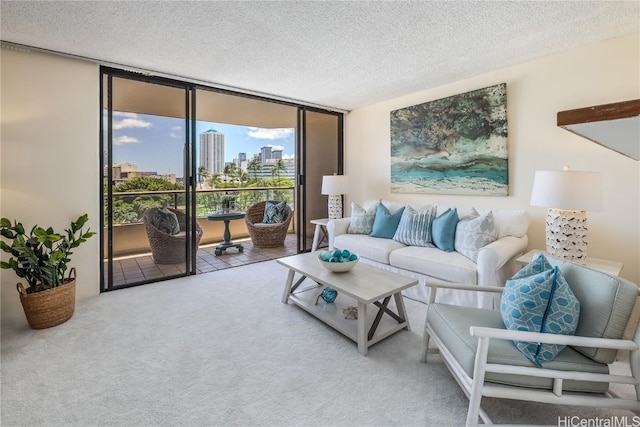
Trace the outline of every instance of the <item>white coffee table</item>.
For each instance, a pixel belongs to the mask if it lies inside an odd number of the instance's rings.
[[[334,273],[327,270],[320,264],[317,258],[320,251],[279,258],[277,262],[289,269],[282,302],[286,304],[290,301],[354,341],[358,344],[358,351],[366,357],[370,346],[402,329],[410,330],[401,290],[417,285],[418,281],[359,262],[351,271],[344,273]],[[334,303],[325,303],[322,299],[316,304],[318,296],[325,287],[331,287],[339,293]],[[358,320],[346,319],[343,310],[356,304],[358,309]],[[294,278],[296,273],[302,276],[294,283]],[[370,304],[378,308],[367,312]],[[395,311],[390,303],[393,296]]]

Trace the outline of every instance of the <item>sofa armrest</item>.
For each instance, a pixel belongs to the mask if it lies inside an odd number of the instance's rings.
[[[326,227],[327,229],[329,241],[328,242],[330,251],[334,249],[334,238],[339,235],[346,234],[350,223],[350,217],[346,217],[348,218],[344,218],[329,220]]]
[[[506,236],[491,243],[483,248],[479,251],[477,260],[478,278],[478,285],[482,286],[499,284],[504,285],[507,278],[512,275],[510,261],[521,254],[526,250],[528,243],[528,235],[521,236],[523,237]]]
[[[427,280],[425,283],[426,287],[430,288],[428,304],[435,302],[436,295],[439,288],[445,289],[466,291],[500,293],[501,294],[503,290],[503,286],[485,286],[473,285],[457,283],[451,283],[431,282]]]

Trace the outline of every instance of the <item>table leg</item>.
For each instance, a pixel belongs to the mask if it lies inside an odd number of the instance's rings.
[[[312,246],[311,250],[312,252],[316,251],[319,245],[321,226],[320,224],[316,224],[314,234]]]
[[[368,344],[366,327],[367,309],[367,303],[358,302],[358,350],[363,356],[367,356],[368,352]]]
[[[291,290],[292,285],[295,272],[293,271],[295,270],[289,270],[289,271],[282,300],[282,303],[287,304]]]
[[[409,331],[411,330],[408,317],[407,317],[406,313],[406,309],[404,304],[404,300],[400,291],[399,293],[394,294],[394,297],[398,313],[399,316],[405,320],[406,324],[405,330]]]
[[[225,220],[224,223],[224,236],[223,234],[224,239],[224,243],[227,244],[231,243],[231,239],[230,228],[229,226],[230,222],[229,220]]]

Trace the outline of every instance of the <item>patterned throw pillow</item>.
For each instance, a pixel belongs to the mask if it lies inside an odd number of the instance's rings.
[[[393,238],[393,240],[412,246],[433,247],[431,235],[431,227],[435,214],[436,209],[432,206],[425,207],[420,213],[410,206],[407,206],[404,210]]]
[[[578,324],[580,309],[580,304],[558,267],[551,268],[547,260],[542,254],[537,259],[517,273],[513,278],[508,280],[502,294],[500,310],[506,329],[514,330],[569,335],[574,335]],[[566,346],[562,345],[514,341],[517,348],[530,360],[538,366],[543,362],[552,360]]]
[[[277,204],[268,201],[265,205],[265,209],[262,223],[269,224],[275,224],[282,223],[285,219],[286,205],[286,201],[283,201]]]
[[[373,225],[376,212],[377,206],[369,210],[366,210],[352,201],[351,210],[351,217],[349,226],[346,233],[353,234],[370,234],[372,230]]]
[[[450,208],[432,221],[432,241],[435,246],[446,252],[453,252],[454,248],[456,228],[459,221],[459,219],[456,208]]]
[[[397,229],[405,207],[400,208],[399,210],[391,214],[384,204],[379,203],[377,207],[372,230],[369,236],[375,237],[391,239],[393,238]]]
[[[176,214],[165,207],[164,208],[156,210],[151,220],[151,222],[156,228],[165,233],[173,235],[180,233],[180,228],[178,220]]]
[[[482,216],[473,216],[459,221],[456,228],[455,237],[455,242],[454,246],[456,251],[475,262],[477,262],[478,254],[481,248],[494,241],[497,240],[497,233],[492,212]]]

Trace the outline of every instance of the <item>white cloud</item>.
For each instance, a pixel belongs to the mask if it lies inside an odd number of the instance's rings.
[[[113,120],[113,129],[115,130],[127,128],[150,128],[152,125],[152,123],[144,120],[139,117],[136,113],[132,113],[114,112],[114,117],[122,117],[122,120]]]
[[[283,160],[291,160],[295,158],[295,155],[293,154],[283,154],[282,156]]]
[[[180,138],[184,136],[183,134],[179,132],[180,130],[181,132],[182,128],[181,126],[175,126],[171,128],[172,132],[170,134],[171,137],[174,138]]]
[[[137,138],[124,135],[113,139],[114,146],[115,145],[121,145],[131,143],[138,143],[140,142]]]
[[[293,134],[294,129],[290,128],[266,129],[262,128],[250,127],[250,130],[248,134],[250,137],[258,139],[266,139],[270,140],[283,139],[287,138]]]

